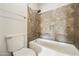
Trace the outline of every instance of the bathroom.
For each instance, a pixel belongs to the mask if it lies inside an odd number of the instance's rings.
[[[0,56],[76,56],[74,55],[78,56],[79,54],[79,47],[78,42],[79,44],[78,37],[79,37],[78,34],[79,34],[78,31],[78,22],[79,4],[71,3],[4,3],[0,4]]]

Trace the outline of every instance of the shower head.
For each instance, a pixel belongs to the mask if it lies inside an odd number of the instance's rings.
[[[37,12],[38,13],[42,12],[41,11],[40,8]]]

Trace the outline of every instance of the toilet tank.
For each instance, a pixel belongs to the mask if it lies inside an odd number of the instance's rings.
[[[9,52],[13,52],[25,47],[27,47],[27,41],[26,34],[10,34],[12,35],[8,35],[6,36],[7,46]]]

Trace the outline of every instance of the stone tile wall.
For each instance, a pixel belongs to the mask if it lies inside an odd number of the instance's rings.
[[[41,31],[40,26],[40,17],[39,13],[38,15],[36,11],[31,9],[31,8],[28,7],[28,15],[27,28],[28,26],[27,30],[28,34],[27,33],[28,39],[28,41],[31,41],[39,37],[40,35],[40,29]]]
[[[73,15],[74,9],[72,8],[72,4],[69,5],[65,6],[64,6],[55,10],[48,11],[44,13],[41,14],[41,33],[49,33],[53,36],[55,36],[57,41],[65,42],[69,43],[73,43],[74,41],[73,36],[74,38],[74,29],[73,25],[75,25],[73,23],[74,19],[72,13]]]
[[[41,14],[37,14],[36,11],[35,11],[30,8],[28,8],[28,29],[27,27],[28,31],[27,30],[28,34],[28,41],[34,40],[35,39],[41,36],[40,35],[40,34],[49,33],[51,33],[49,34],[53,37],[55,37],[55,40],[58,41],[62,42],[71,43],[75,44],[76,43],[77,48],[79,46],[78,42],[79,43],[78,37],[79,39],[78,33],[79,33],[78,29],[79,21],[78,23],[79,17],[78,19],[79,15],[79,6],[78,8],[79,4],[69,4],[69,5],[58,8],[55,10],[48,11]]]

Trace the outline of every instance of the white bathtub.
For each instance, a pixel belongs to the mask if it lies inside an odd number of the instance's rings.
[[[74,45],[65,43],[58,42],[44,39],[39,38],[35,40],[30,42],[29,45],[29,47],[35,51],[38,56],[78,56],[79,55],[79,51],[78,50]]]

